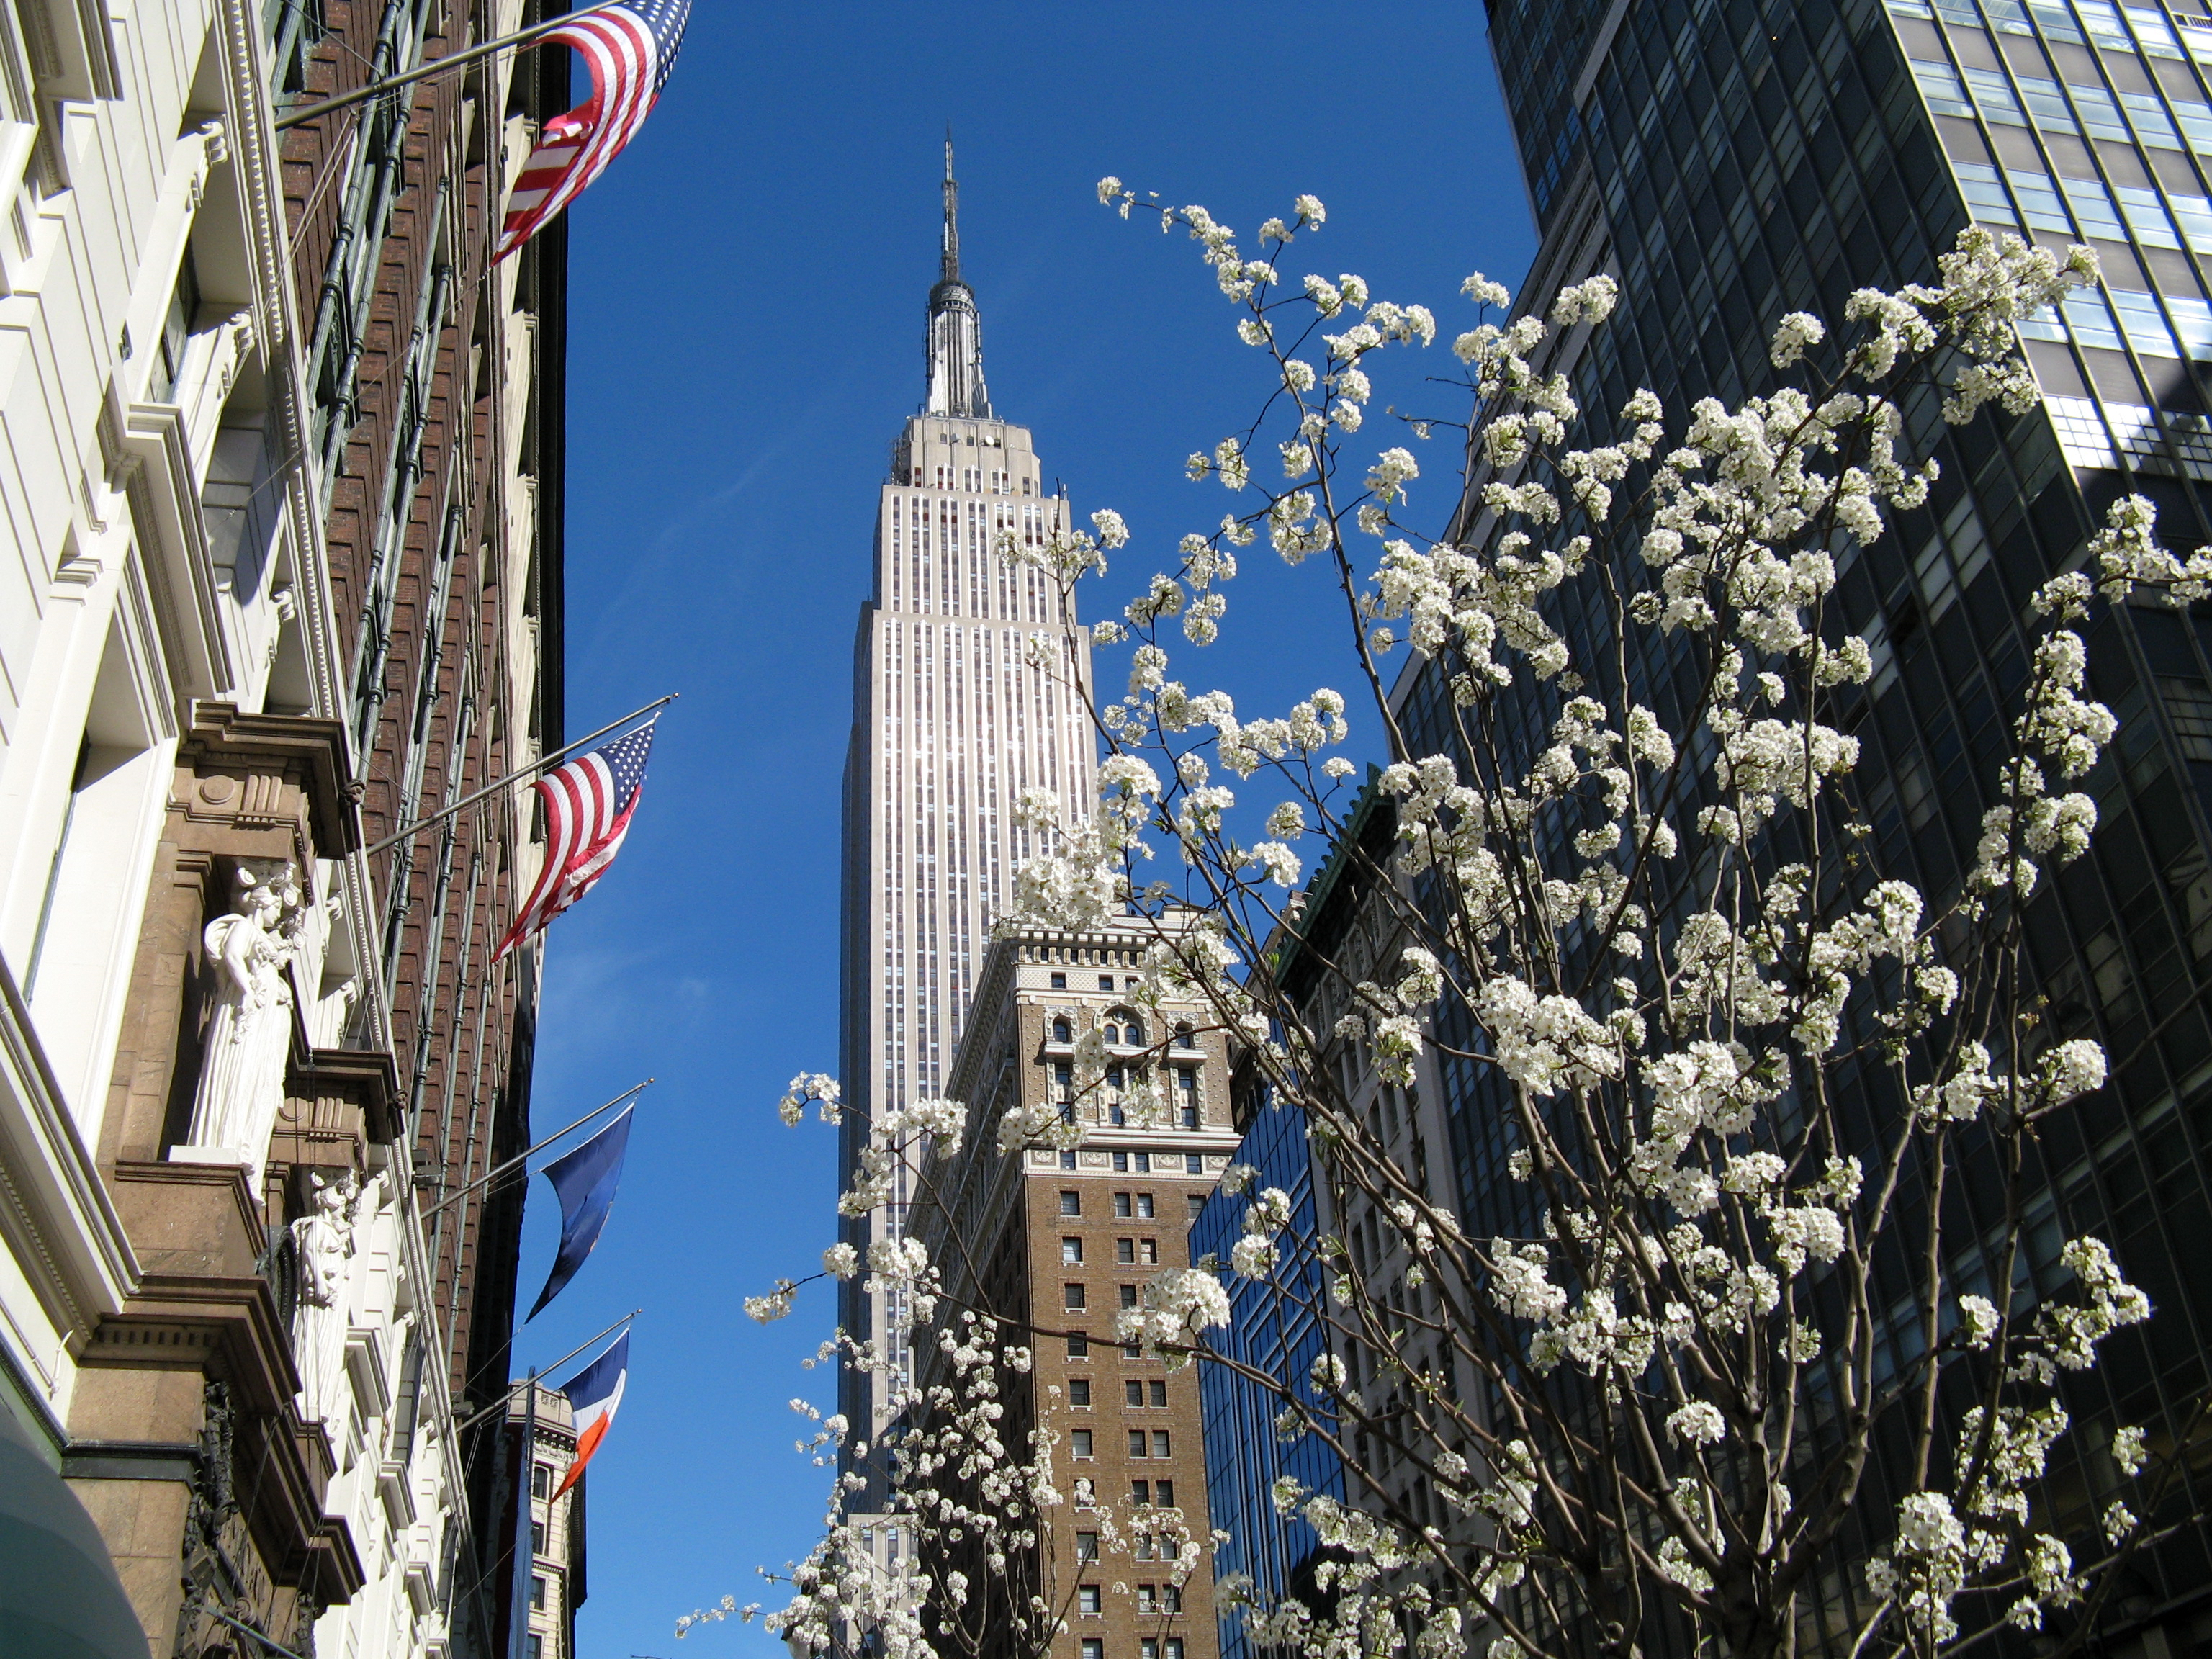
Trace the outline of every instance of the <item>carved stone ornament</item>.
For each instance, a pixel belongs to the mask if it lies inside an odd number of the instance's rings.
[[[312,1207],[307,1214],[290,1223],[300,1273],[299,1296],[292,1315],[294,1358],[302,1383],[297,1403],[301,1421],[330,1423],[334,1443],[343,1417],[346,1390],[345,1351],[349,1320],[349,1285],[355,1231],[363,1214],[374,1214],[381,1203],[384,1177],[380,1172],[363,1191],[349,1170],[334,1176],[311,1175]]]
[[[187,1139],[171,1152],[172,1161],[236,1164],[246,1167],[252,1187],[258,1190],[270,1138],[283,1105],[292,1025],[289,964],[300,949],[307,908],[291,864],[241,864],[238,872],[239,908],[208,924],[203,939],[216,979],[216,1004],[208,1025]]]

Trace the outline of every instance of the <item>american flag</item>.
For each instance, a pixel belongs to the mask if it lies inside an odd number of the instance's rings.
[[[588,101],[548,121],[509,198],[495,261],[514,252],[595,179],[638,131],[653,106],[676,59],[688,20],[690,0],[617,0],[545,35],[544,42],[569,45],[583,55],[590,69],[594,93]]]
[[[657,720],[566,763],[533,785],[544,805],[548,833],[545,861],[536,885],[495,954],[495,961],[538,933],[588,892],[610,867],[621,848],[638,799]]]

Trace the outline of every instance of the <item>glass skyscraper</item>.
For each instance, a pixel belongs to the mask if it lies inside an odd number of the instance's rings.
[[[1873,647],[1875,678],[1840,696],[1832,720],[1861,738],[1860,805],[1886,866],[1942,905],[1967,870],[2027,669],[2027,595],[2078,560],[2106,504],[2125,492],[2154,499],[2169,545],[2212,541],[2212,428],[2206,422],[2212,297],[2212,20],[2149,7],[1984,0],[1526,0],[1489,5],[1492,45],[1542,241],[1519,304],[1540,313],[1557,287],[1602,270],[1620,278],[1623,302],[1607,326],[1557,337],[1537,368],[1569,375],[1595,442],[1636,388],[1650,386],[1678,413],[1707,394],[1731,402],[1772,389],[1769,334],[1784,313],[1808,310],[1840,326],[1851,290],[1937,280],[1936,258],[1970,222],[2098,250],[2106,283],[2023,329],[2042,406],[1947,428],[1932,396],[1905,398],[1908,453],[1937,457],[1943,471],[1923,509],[1899,514],[1881,540],[1839,558],[1842,621]],[[2091,854],[2047,880],[2028,917],[2030,963],[2057,1038],[2094,1035],[2111,1055],[2112,1083],[2044,1133],[2042,1187],[2027,1219],[2028,1291],[2058,1289],[2060,1237],[2096,1232],[2157,1304],[2151,1323],[2107,1345],[2100,1370],[2069,1378],[2066,1400],[2080,1426],[2052,1467],[2046,1525],[2084,1540],[2118,1481],[2102,1445],[2112,1422],[2143,1423],[2166,1446],[2206,1383],[2212,1279],[2186,1267],[2212,1229],[2205,1146],[2212,1133],[2212,634],[2197,619],[2124,606],[2091,629],[2092,692],[2121,719],[2118,740],[2087,781],[2102,819]],[[2140,1556],[2102,1617],[2105,1646],[2188,1643],[2212,1606],[2212,1564],[2198,1527]],[[1471,1066],[1443,1067],[1460,1200],[1474,1232],[1516,1230],[1497,1111]],[[1841,1653],[1869,1610],[1852,1555],[1883,1541],[1904,1483],[1877,1460],[1861,1500],[1875,1530],[1850,1545],[1804,1603],[1801,1640]],[[1631,641],[1632,691],[1680,731],[1687,678],[1666,640]],[[1413,672],[1400,689],[1417,753],[1450,747],[1437,677]],[[1601,611],[1562,588],[1552,614],[1584,657],[1604,637]],[[1951,1234],[1969,1254],[1999,1228],[1986,1192],[1964,1190]],[[1542,692],[1516,688],[1498,714],[1536,742],[1552,712]],[[1909,1287],[1891,1280],[1890,1363],[1913,1357]],[[1471,505],[1459,534],[1485,533]]]
[[[1293,1103],[1273,1102],[1265,1089],[1238,1087],[1235,1103],[1242,1135],[1237,1161],[1255,1171],[1249,1190],[1240,1196],[1216,1189],[1193,1223],[1188,1243],[1194,1265],[1208,1255],[1224,1263],[1240,1236],[1253,1193],[1278,1187],[1291,1200],[1283,1265],[1268,1281],[1230,1278],[1232,1322],[1214,1341],[1223,1353],[1273,1377],[1302,1379],[1328,1349],[1324,1276],[1315,1249],[1320,1230],[1304,1115]],[[1277,1391],[1219,1364],[1199,1366],[1208,1506],[1212,1524],[1226,1534],[1212,1555],[1214,1583],[1234,1573],[1249,1577],[1263,1607],[1301,1590],[1319,1556],[1319,1537],[1301,1516],[1278,1517],[1271,1497],[1275,1480],[1287,1474],[1308,1492],[1343,1498],[1342,1463],[1325,1439],[1306,1432],[1285,1439],[1273,1425],[1282,1403]],[[1218,1632],[1222,1659],[1252,1659],[1254,1650],[1240,1609],[1219,1606]]]

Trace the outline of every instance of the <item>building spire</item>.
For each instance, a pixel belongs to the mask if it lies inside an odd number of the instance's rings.
[[[927,394],[923,410],[926,414],[989,419],[993,413],[982,376],[979,319],[972,290],[960,275],[957,221],[957,185],[953,169],[953,149],[949,124],[945,141],[945,167],[943,183],[944,223],[940,278],[930,293],[927,341]]]
[[[941,271],[941,281],[948,283],[960,282],[957,217],[958,189],[954,173],[953,147],[950,125],[948,122],[945,148],[945,167],[943,185],[945,224],[944,228]]]

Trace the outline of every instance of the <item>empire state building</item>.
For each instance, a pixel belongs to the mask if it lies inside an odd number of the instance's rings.
[[[962,1031],[995,916],[1007,901],[1018,865],[1039,852],[1011,810],[1023,789],[1052,789],[1071,815],[1088,811],[1096,751],[1079,687],[1090,672],[1085,642],[1062,647],[1070,615],[1054,583],[1036,569],[1002,561],[991,549],[1001,530],[1034,547],[1067,520],[1066,498],[1048,494],[1029,430],[995,415],[984,380],[976,299],[960,273],[957,185],[947,143],[941,273],[927,300],[926,400],[896,438],[876,519],[873,592],[860,610],[855,649],[854,714],[844,781],[841,1074],[847,1097],[840,1174],[848,1182],[874,1113],[939,1091]],[[908,1376],[907,1358],[879,1299],[861,1296],[856,1279],[845,1284],[840,1322],[849,1334],[874,1337],[893,1360],[888,1374],[860,1374],[842,1404],[855,1436],[880,1434],[889,1385]],[[846,1224],[844,1237],[860,1248],[902,1227],[910,1193],[902,1185],[884,1208]],[[1060,660],[1050,671],[1028,663],[1030,636],[1047,635]]]

